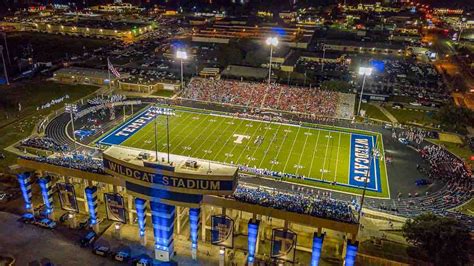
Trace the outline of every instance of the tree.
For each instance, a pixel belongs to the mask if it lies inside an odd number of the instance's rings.
[[[474,112],[466,108],[457,106],[453,103],[450,103],[443,106],[439,111],[436,118],[445,126],[445,128],[452,131],[453,130],[460,133],[466,133],[466,126],[473,125],[474,123]]]
[[[422,252],[426,253],[427,257],[431,258],[435,265],[464,265],[468,260],[468,250],[470,237],[468,229],[455,219],[437,216],[431,213],[426,213],[418,216],[413,219],[408,219],[402,228],[403,236]]]

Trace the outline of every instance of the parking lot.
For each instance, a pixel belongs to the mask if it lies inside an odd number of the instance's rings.
[[[16,260],[16,265],[41,265],[47,262],[64,265],[118,265],[113,261],[108,259],[93,255],[90,249],[82,249],[76,242],[72,241],[70,236],[65,236],[61,231],[44,229],[31,225],[26,225],[16,220],[20,217],[10,213],[0,212],[0,222],[2,225],[0,228],[0,254],[5,255],[12,255]]]

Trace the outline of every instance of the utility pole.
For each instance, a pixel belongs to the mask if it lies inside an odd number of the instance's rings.
[[[0,45],[0,52],[3,64],[4,73],[6,81],[6,84],[9,85],[10,85],[8,77],[7,68],[6,69],[5,59],[3,53],[3,46]]]
[[[11,60],[9,52],[8,44],[7,43],[6,32],[2,32],[3,38],[4,38],[4,42],[6,50],[6,53],[9,65],[11,65]]]

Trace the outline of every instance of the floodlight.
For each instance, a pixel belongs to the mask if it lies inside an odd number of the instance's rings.
[[[369,67],[359,67],[359,73],[358,71],[359,75],[371,76],[370,75],[372,74],[373,68]]]
[[[178,59],[185,60],[188,58],[187,52],[186,51],[182,51],[178,50],[176,54],[176,56]]]

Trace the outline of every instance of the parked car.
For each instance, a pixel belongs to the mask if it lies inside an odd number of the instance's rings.
[[[35,222],[35,226],[36,225],[43,228],[52,229],[56,228],[56,226],[57,226],[55,222],[49,219],[45,218],[44,218],[40,220]]]
[[[66,222],[69,218],[69,213],[64,213],[66,214],[61,215],[59,219],[59,222],[62,223]]]
[[[110,253],[110,248],[105,246],[99,246],[95,248],[94,247],[93,253],[100,256],[107,257]]]
[[[114,259],[118,261],[125,262],[127,262],[130,258],[130,253],[126,251],[117,251],[119,252],[115,253]]]
[[[17,220],[26,224],[31,224],[35,222],[35,218],[33,214],[31,213],[26,213],[22,215],[22,216]]]
[[[406,145],[410,144],[409,143],[409,141],[405,138],[398,138],[398,141],[403,144]]]
[[[94,231],[89,231],[84,237],[80,239],[80,246],[82,247],[86,247],[90,246],[95,239],[96,239],[97,235]]]
[[[152,265],[151,262],[151,260],[147,258],[141,258],[137,260],[135,264],[137,266],[148,266]]]

